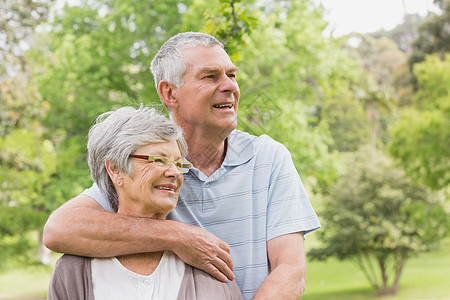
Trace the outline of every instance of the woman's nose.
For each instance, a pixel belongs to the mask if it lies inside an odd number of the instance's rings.
[[[182,172],[172,161],[167,169],[166,168],[165,175],[168,177],[173,177],[178,178]]]

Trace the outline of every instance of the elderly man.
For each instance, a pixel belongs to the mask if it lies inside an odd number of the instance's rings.
[[[218,40],[206,34],[188,32],[175,35],[163,45],[152,62],[151,68],[160,98],[169,111],[171,118],[182,128],[189,148],[187,158],[194,166],[184,177],[184,183],[177,206],[166,221],[118,215],[109,211],[108,202],[95,185],[62,206],[51,215],[44,230],[44,243],[54,251],[86,256],[113,256],[154,251],[171,250],[188,264],[205,271],[223,281],[236,277],[245,299],[297,299],[301,297],[305,287],[305,265],[304,234],[321,227],[311,206],[287,149],[266,135],[256,137],[237,130],[237,115],[240,93],[236,78],[237,69]]]

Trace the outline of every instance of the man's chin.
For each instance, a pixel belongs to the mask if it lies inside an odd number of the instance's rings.
[[[234,120],[234,121],[224,124],[224,126],[222,126],[222,131],[220,135],[221,137],[226,138],[231,132],[237,128],[237,120]]]

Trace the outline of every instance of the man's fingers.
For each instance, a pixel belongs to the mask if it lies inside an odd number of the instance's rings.
[[[173,250],[184,262],[208,273],[217,279],[224,282],[235,279],[233,272],[233,263],[229,245],[212,234],[200,228],[196,227],[183,225],[184,233],[181,234],[182,230],[180,230],[180,242],[179,247]]]
[[[219,271],[214,265],[210,264],[202,270],[214,277],[218,280],[223,282],[227,282],[229,279],[220,271]]]
[[[235,277],[232,268],[232,264],[231,257],[230,255],[231,267],[223,260],[222,259],[218,257],[211,262],[214,267],[223,275],[225,275],[227,280],[224,281],[230,280],[233,280]],[[218,279],[222,281],[223,281],[217,277],[216,278]]]
[[[229,251],[220,251],[217,253],[217,257],[225,263],[232,272],[234,269],[233,261],[231,255]],[[223,249],[222,246],[221,248]]]
[[[231,250],[229,245],[225,242],[219,239],[219,247],[224,250],[228,253],[230,253]]]

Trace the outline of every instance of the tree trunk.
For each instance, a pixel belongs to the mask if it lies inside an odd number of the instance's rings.
[[[397,292],[398,291],[400,278],[403,270],[404,265],[404,261],[400,261],[402,262],[397,263],[395,273],[395,279],[392,286],[391,291],[392,289],[392,294],[396,294]]]
[[[379,257],[377,259],[380,270],[382,282],[382,286],[380,287],[378,291],[379,295],[388,295],[389,293],[388,279],[386,269],[386,263],[384,259],[385,258]]]

